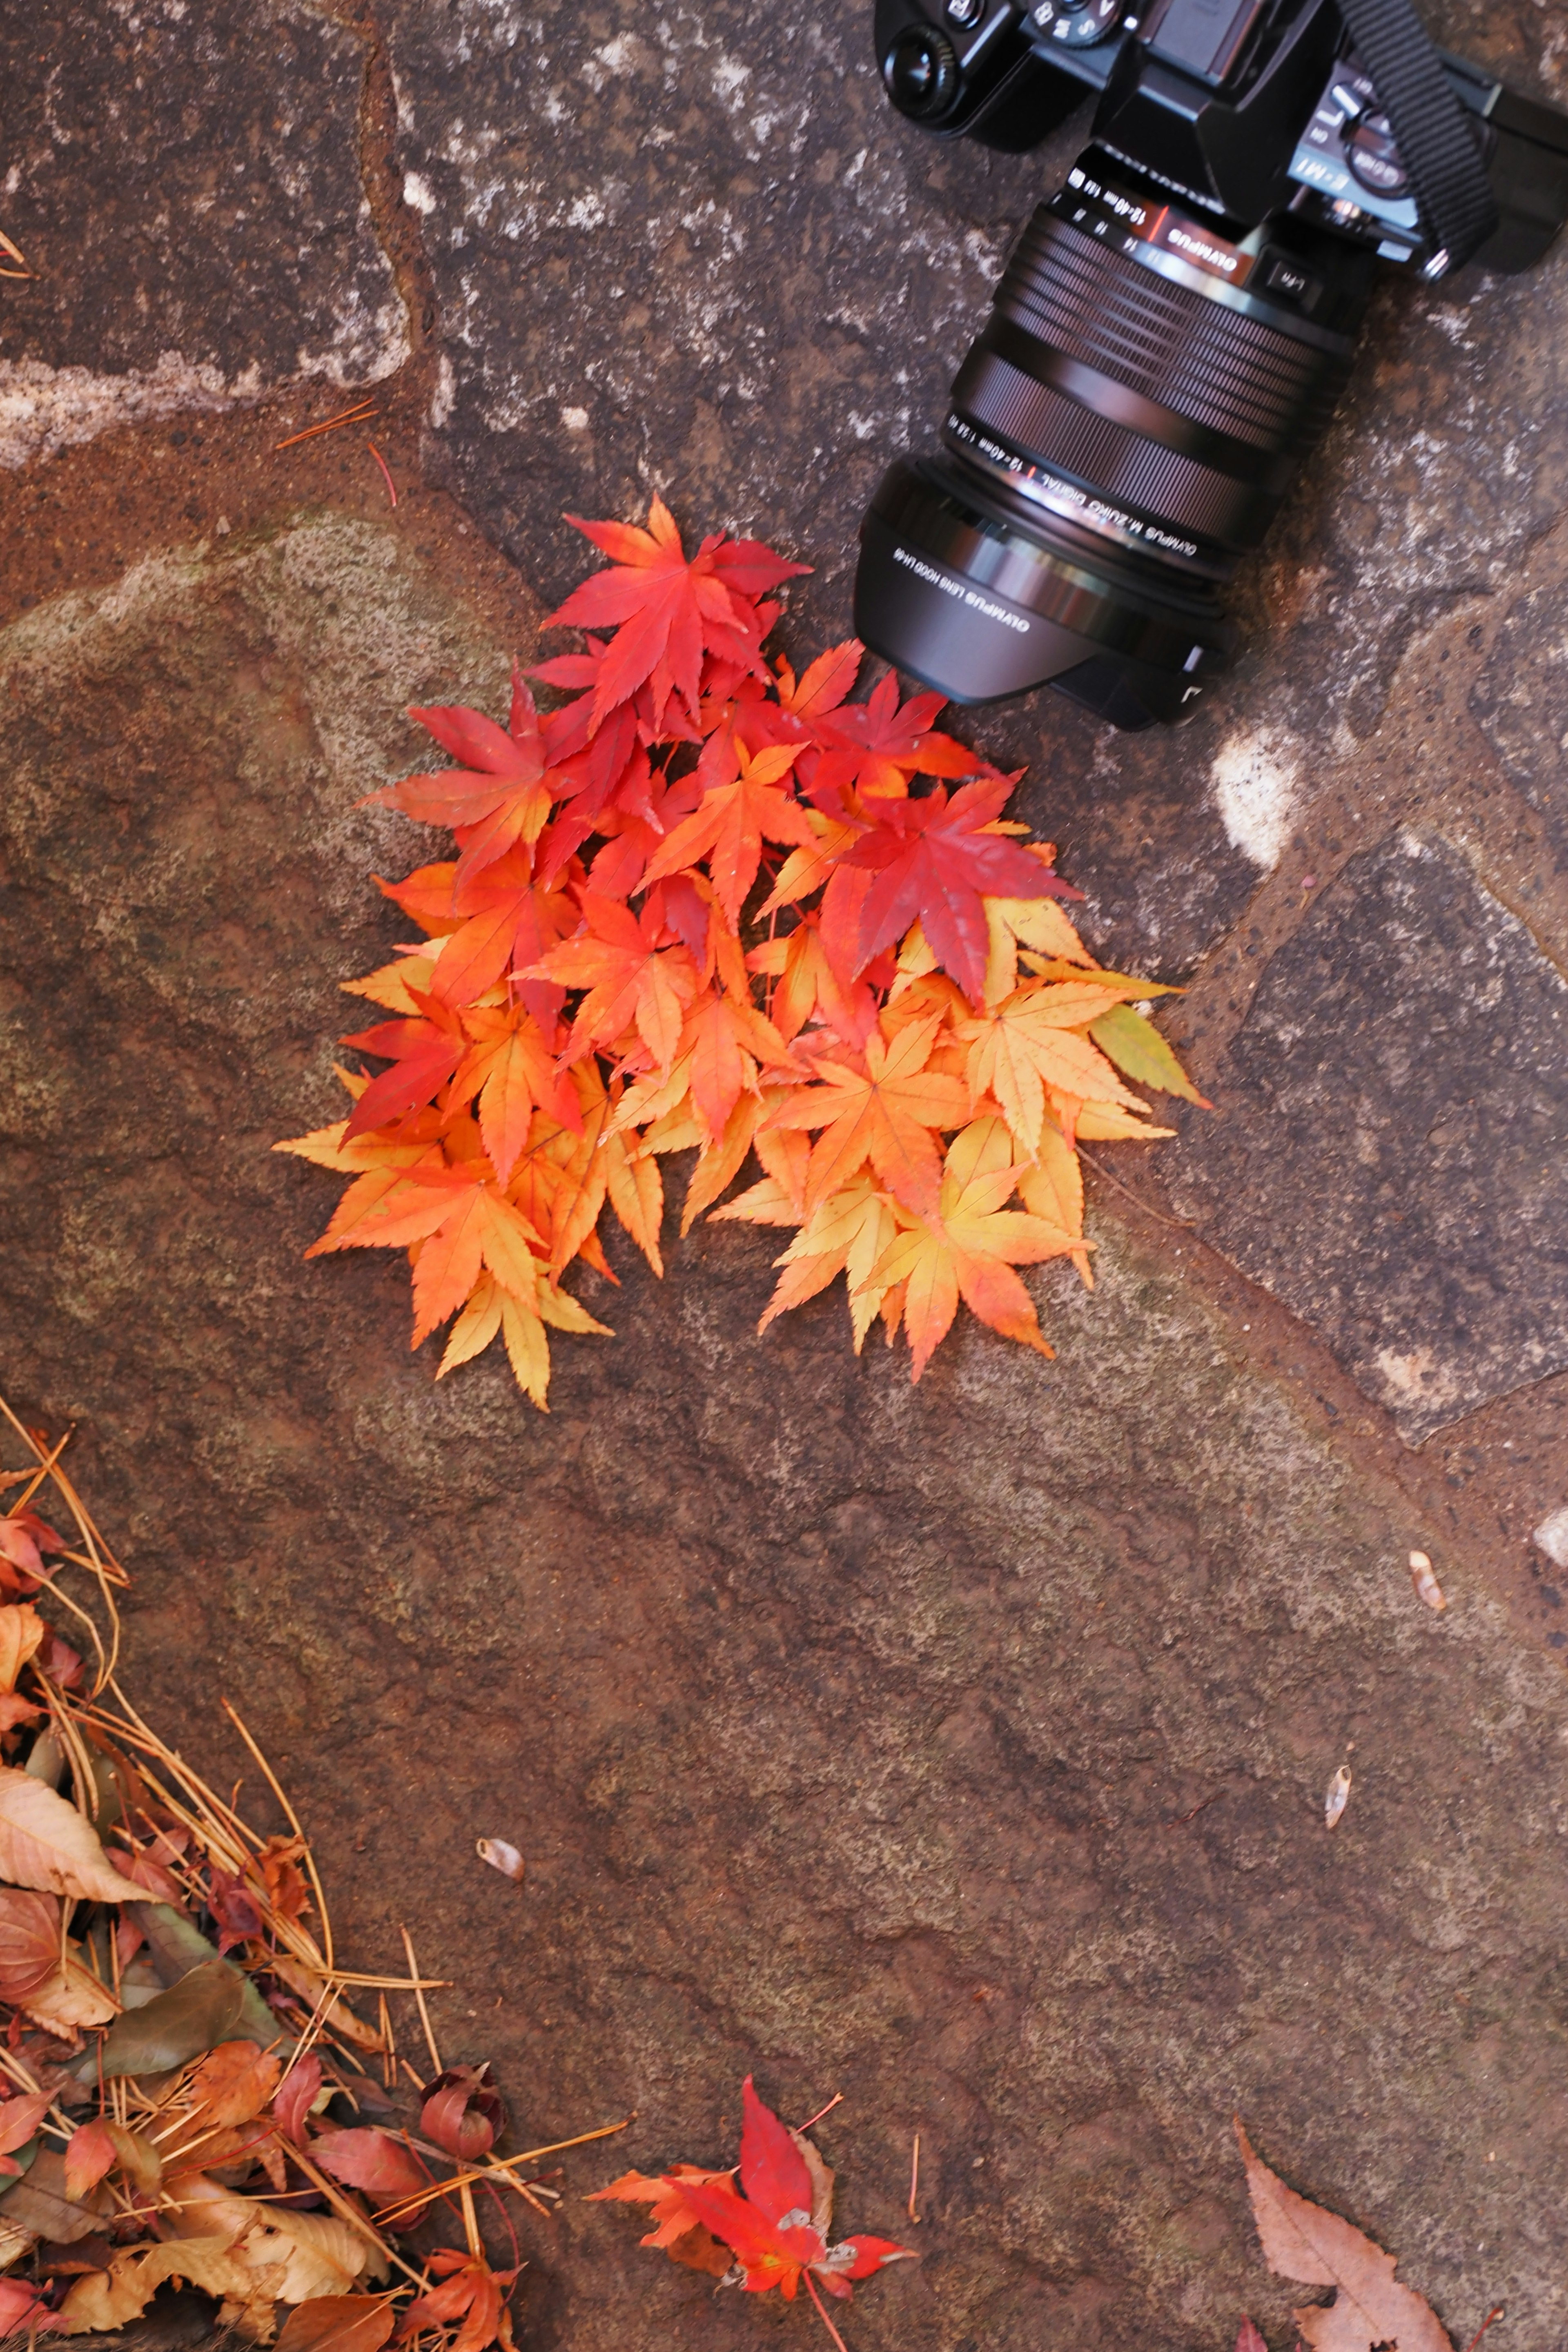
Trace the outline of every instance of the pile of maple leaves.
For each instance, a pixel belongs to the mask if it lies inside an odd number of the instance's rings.
[[[279,1146],[353,1179],[313,1253],[380,1245],[407,1249],[413,1266],[416,1347],[455,1314],[441,1373],[502,1339],[519,1383],[542,1407],[550,1372],[547,1330],[605,1331],[561,1282],[576,1257],[613,1280],[597,1230],[605,1202],[659,1273],[664,1155],[695,1150],[680,1229],[717,1203],[753,1151],[763,1175],[717,1215],[795,1229],[763,1324],[846,1275],[856,1349],[876,1319],[908,1337],[917,1380],[963,1301],[992,1328],[1049,1355],[1017,1265],[1065,1255],[1089,1278],[1078,1141],[1163,1135],[1128,1080],[1198,1098],[1160,1033],[1134,1009],[1163,990],[1096,963],[1064,911],[1053,850],[1002,814],[1016,781],[935,726],[941,697],[900,698],[893,676],[852,703],[863,648],[845,642],[796,675],[762,651],[780,609],[769,593],[802,569],[756,542],[711,536],[688,559],[668,509],[655,499],[647,526],[577,522],[612,565],[582,583],[552,620],[584,630],[583,646],[531,673],[572,698],[542,717],[518,675],[507,729],[463,707],[412,711],[458,765],[374,792],[371,800],[453,834],[458,854],[380,887],[425,935],[351,989],[390,1015],[343,1041],[386,1066],[374,1076],[341,1072],[354,1104],[347,1119]]]
[[[262,1835],[157,1738],[116,1682],[117,1592],[127,1581],[46,1439],[0,1408],[31,1460],[0,1477],[11,1507],[0,1519],[0,2337],[113,2330],[139,2320],[162,2285],[179,2283],[216,2298],[219,2326],[284,2352],[377,2352],[395,2336],[464,2352],[512,2344],[508,2298],[521,2263],[496,2268],[485,2252],[475,2197],[485,2198],[510,2235],[509,2198],[545,2213],[562,2194],[536,2173],[547,2147],[499,2156],[507,2114],[485,2066],[442,2066],[410,1949],[406,1978],[352,1974],[337,1960],[316,1864],[280,1790],[237,1715],[229,1715],[282,1808],[289,1833]],[[416,1999],[431,2062],[423,2077],[396,2051],[387,1991]],[[33,1506],[47,1477],[75,1516],[74,1534],[62,1536]],[[72,1567],[96,1579],[101,1609],[82,1609],[61,1581]],[[350,2004],[349,1992],[381,1995],[375,2026]],[[39,1600],[71,1622],[69,1642],[39,1612]],[[461,2242],[430,2242],[442,2221]]]

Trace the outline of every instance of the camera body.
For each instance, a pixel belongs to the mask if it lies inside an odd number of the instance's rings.
[[[1568,116],[1432,47],[1403,0],[876,0],[876,51],[892,104],[931,133],[1026,152],[1095,95],[1090,145],[1025,229],[997,289],[992,316],[956,378],[939,452],[890,467],[865,519],[855,604],[858,633],[895,665],[960,701],[987,701],[1051,682],[1114,724],[1133,728],[1181,717],[1236,652],[1220,593],[1244,554],[1256,546],[1337,406],[1379,261],[1438,276],[1467,257],[1511,272],[1541,259],[1568,213]]]

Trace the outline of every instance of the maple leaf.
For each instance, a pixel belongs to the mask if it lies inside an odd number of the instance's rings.
[[[614,568],[584,582],[545,624],[589,628],[618,625],[595,680],[591,717],[595,726],[647,682],[652,684],[655,726],[662,727],[671,697],[678,695],[692,725],[698,720],[703,655],[722,653],[747,667],[759,663],[760,633],[752,596],[808,568],[782,560],[756,542],[727,542],[721,534],[704,541],[694,558],[686,558],[676,524],[660,498],[653,498],[647,528],[566,518],[612,560]]]
[[[410,708],[407,715],[429,732],[461,764],[443,774],[415,774],[364,796],[367,802],[393,808],[423,823],[455,828],[462,851],[455,871],[458,887],[518,844],[535,841],[549,814],[552,796],[546,776],[546,751],[532,698],[514,666],[510,728],[504,730],[479,711],[462,706]]]
[[[701,2226],[684,2192],[689,2182],[699,2186],[729,2180],[729,2171],[708,2170],[678,2163],[664,2176],[648,2176],[632,2169],[599,2190],[590,2194],[586,2201],[626,2201],[648,2204],[653,2228],[639,2240],[641,2244],[665,2250],[674,2261],[682,2259],[676,2250]],[[725,2254],[722,2268],[729,2269],[729,2256]]]
[[[458,1109],[478,1097],[479,1123],[483,1145],[500,1182],[506,1182],[526,1141],[535,1107],[546,1108],[565,1124],[577,1120],[579,1114],[570,1082],[556,1067],[554,1057],[536,1021],[525,1007],[479,1007],[468,1008],[461,1016],[463,1032],[469,1042],[454,1072],[447,1097],[448,1112]]]
[[[1275,2273],[1314,2285],[1331,2285],[1338,2289],[1331,2305],[1300,2308],[1293,2315],[1303,2339],[1313,2352],[1374,2352],[1374,2347],[1397,2344],[1400,2352],[1453,2352],[1452,2341],[1424,2298],[1394,2278],[1397,2262],[1348,2221],[1316,2206],[1289,2189],[1256,2156],[1238,2116],[1234,2123],[1246,2168],[1252,2206],[1266,2260]]]
[[[747,957],[748,968],[776,981],[768,1003],[769,1017],[786,1044],[814,1017],[846,1042],[862,1048],[877,1020],[877,1003],[864,978],[842,983],[822,938],[820,916],[816,909],[807,911],[789,934],[770,940]]]
[[[758,1326],[760,1333],[779,1315],[816,1296],[843,1272],[848,1278],[854,1349],[858,1354],[892,1283],[877,1284],[872,1277],[900,1230],[894,1202],[864,1172],[820,1202],[803,1223],[788,1192],[771,1177],[712,1213],[716,1219],[801,1224],[796,1238],[774,1264],[784,1269]]]
[[[805,812],[788,792],[778,789],[798,756],[796,746],[772,746],[752,756],[728,730],[717,740],[719,754],[707,768],[705,796],[695,812],[674,829],[647,866],[644,878],[648,885],[708,859],[715,894],[732,930],[739,926],[742,908],[756,877],[763,838],[805,847],[814,846],[816,838]]]
[[[674,1057],[687,1012],[701,984],[690,952],[683,944],[660,950],[656,918],[646,913],[641,921],[626,908],[590,891],[584,897],[582,930],[542,958],[531,971],[588,991],[575,1014],[567,1055],[574,1061],[602,1045],[611,1045],[634,1026],[657,1065],[666,1068]]]
[[[972,1111],[988,1093],[999,1105],[1025,1157],[1033,1156],[1045,1116],[1047,1093],[1115,1104],[1138,1112],[1148,1107],[1122,1085],[1110,1061],[1077,1029],[1099,1017],[1114,999],[1088,979],[1058,983],[1028,981],[1000,1004],[958,1025],[956,1034],[970,1046],[966,1070]]]
[[[516,2270],[494,2272],[482,2256],[439,2247],[426,2258],[426,2265],[443,2283],[410,2302],[398,2327],[398,2341],[460,2321],[456,2336],[447,2339],[448,2352],[482,2352],[492,2343],[510,2352],[513,2342],[510,2314],[505,2298],[518,2273]]]
[[[871,871],[874,877],[861,905],[857,971],[919,919],[936,959],[975,1004],[983,1001],[989,944],[984,894],[1017,898],[1080,896],[1011,840],[991,830],[1012,788],[1006,779],[963,785],[950,802],[942,784],[923,798],[890,802],[879,812],[879,822],[843,854],[844,867]]]
[[[393,1064],[393,1067],[373,1078],[354,1106],[345,1134],[350,1139],[402,1119],[410,1112],[427,1105],[452,1076],[464,1050],[463,1032],[457,1019],[442,1012],[437,1019],[423,1016],[387,1022],[344,1037],[342,1042]]]
[[[968,1113],[966,1091],[956,1078],[926,1070],[942,1023],[933,1018],[907,1026],[889,1045],[879,1034],[868,1038],[864,1056],[843,1062],[825,1055],[817,1063],[821,1081],[787,1098],[767,1121],[770,1129],[826,1129],[813,1151],[804,1195],[807,1209],[813,1209],[869,1161],[881,1183],[909,1208],[921,1212],[935,1208],[941,1185],[941,1162],[931,1130],[959,1125]]]
[[[742,2085],[742,2126],[739,2189],[729,2176],[681,2166],[664,2177],[666,2221],[643,2242],[661,2237],[670,2250],[695,2222],[734,2253],[745,2291],[761,2294],[777,2287],[785,2300],[793,2300],[804,2277],[815,2303],[817,2284],[842,2300],[850,2297],[853,2281],[864,2280],[890,2261],[915,2258],[909,2250],[879,2238],[854,2237],[831,2247],[826,2237],[831,2219],[833,2176],[805,2136],[790,2130],[758,2097],[750,2075]],[[646,2185],[641,2176],[629,2175],[599,2194],[645,2201]]]
[[[931,724],[947,699],[939,693],[920,693],[900,707],[896,674],[889,672],[863,704],[840,709],[820,730],[828,747],[815,773],[815,789],[823,798],[858,789],[866,799],[904,798],[916,772],[952,779],[996,773],[983,757],[945,734],[931,731]]]
[[[935,1213],[895,1239],[872,1272],[873,1285],[906,1285],[903,1317],[913,1356],[912,1379],[918,1381],[934,1349],[951,1327],[960,1297],[984,1324],[1049,1358],[1053,1352],[1039,1331],[1034,1302],[1012,1267],[1072,1253],[1082,1243],[1069,1231],[1034,1215],[1004,1207],[1017,1181],[1004,1122],[990,1117],[977,1121],[954,1138],[946,1157],[941,1195]]]

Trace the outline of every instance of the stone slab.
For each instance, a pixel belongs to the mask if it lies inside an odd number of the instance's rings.
[[[1511,782],[1546,821],[1547,839],[1559,872],[1568,870],[1568,620],[1561,587],[1554,583],[1530,590],[1510,605],[1468,697],[1468,707]]]
[[[637,512],[657,486],[693,532],[724,523],[771,537],[818,570],[793,596],[799,647],[846,634],[858,521],[881,468],[898,449],[933,441],[950,384],[1019,225],[1062,173],[1085,129],[1080,119],[1023,159],[932,140],[887,107],[871,52],[869,5],[805,18],[721,0],[701,9],[666,0],[633,14],[550,0],[387,0],[408,195],[420,211],[440,307],[443,377],[431,415],[432,462],[549,601],[574,581],[582,554],[559,514]],[[1523,552],[1568,502],[1568,383],[1555,360],[1568,329],[1568,256],[1523,277],[1427,288],[1391,277],[1377,299],[1352,390],[1265,555],[1237,583],[1248,652],[1189,726],[1141,738],[1113,737],[1049,693],[963,722],[1009,766],[1029,764],[1022,805],[1089,894],[1089,930],[1169,978],[1185,977],[1286,852],[1330,752],[1371,730],[1411,634],[1458,600],[1505,593]],[[1568,97],[1563,60],[1534,33],[1535,10],[1454,0],[1427,11],[1439,36],[1544,94]]]
[[[1319,1330],[1363,1391],[1386,1408],[1413,1444],[1486,1402],[1568,1364],[1568,982],[1518,920],[1482,886],[1464,855],[1440,835],[1401,827],[1348,863],[1266,969],[1214,1083],[1224,1118],[1186,1117],[1174,1194],[1213,1244]]]
[[[399,367],[409,348],[402,303],[373,229],[356,158],[363,42],[314,8],[283,0],[141,1],[135,9],[98,0],[32,0],[0,17],[0,223],[38,274],[31,282],[0,282],[0,467],[15,466],[111,426],[190,409],[216,409],[300,377],[357,387]]]
[[[542,2352],[741,2352],[768,2323],[811,2329],[640,2251],[637,2219],[578,2197],[626,2166],[730,2158],[744,2072],[792,2117],[847,2094],[821,2131],[845,2224],[916,2242],[924,2258],[858,2294],[847,2340],[868,2352],[1192,2352],[1233,2342],[1241,2308],[1284,2343],[1293,2290],[1264,2273],[1229,2133],[1233,2108],[1292,2181],[1374,2231],[1464,2344],[1500,2299],[1525,2344],[1563,2336],[1562,1837],[1568,1822],[1568,1686],[1445,1558],[1446,1618],[1418,1605],[1404,1565],[1413,1528],[1233,1354],[1190,1286],[1100,1227],[1100,1287],[1041,1282],[1053,1365],[971,1327],[910,1390],[902,1356],[851,1353],[843,1298],[829,1294],[757,1337],[777,1237],[727,1225],[667,1238],[670,1278],[658,1284],[612,1231],[620,1289],[583,1277],[614,1339],[563,1340],[546,1419],[487,1360],[436,1386],[431,1349],[411,1358],[405,1265],[302,1258],[337,1186],[269,1144],[335,1114],[331,1038],[364,1013],[337,990],[403,934],[367,879],[427,855],[423,834],[358,799],[416,751],[402,704],[498,693],[506,659],[398,535],[403,512],[382,524],[314,514],[276,530],[154,557],[111,588],[43,604],[0,637],[7,732],[0,1034],[0,1355],[26,1420],[81,1420],[71,1459],[136,1576],[123,1671],[138,1700],[222,1786],[249,1768],[221,1738],[216,1695],[229,1693],[283,1770],[323,1861],[339,1948],[375,1969],[397,1960],[399,1920],[453,1990],[431,1996],[445,2056],[494,2059],[528,2145],[638,2111],[610,2153],[566,2156],[559,2225],[522,2214],[525,2340]],[[473,1858],[477,1834],[511,1837],[529,1857],[521,1893]],[[1353,1742],[1355,1790],[1333,1838],[1322,1829],[1322,1790]],[[914,2132],[921,2133],[921,2224],[905,2211]]]

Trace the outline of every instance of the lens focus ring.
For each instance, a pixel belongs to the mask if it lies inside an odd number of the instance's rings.
[[[1243,445],[1245,450],[1292,457],[1315,444],[1326,427],[1349,373],[1350,352],[1326,352],[1130,261],[1041,206],[1022,236],[994,298],[997,314],[1048,347],[1096,370],[1161,407]]]

